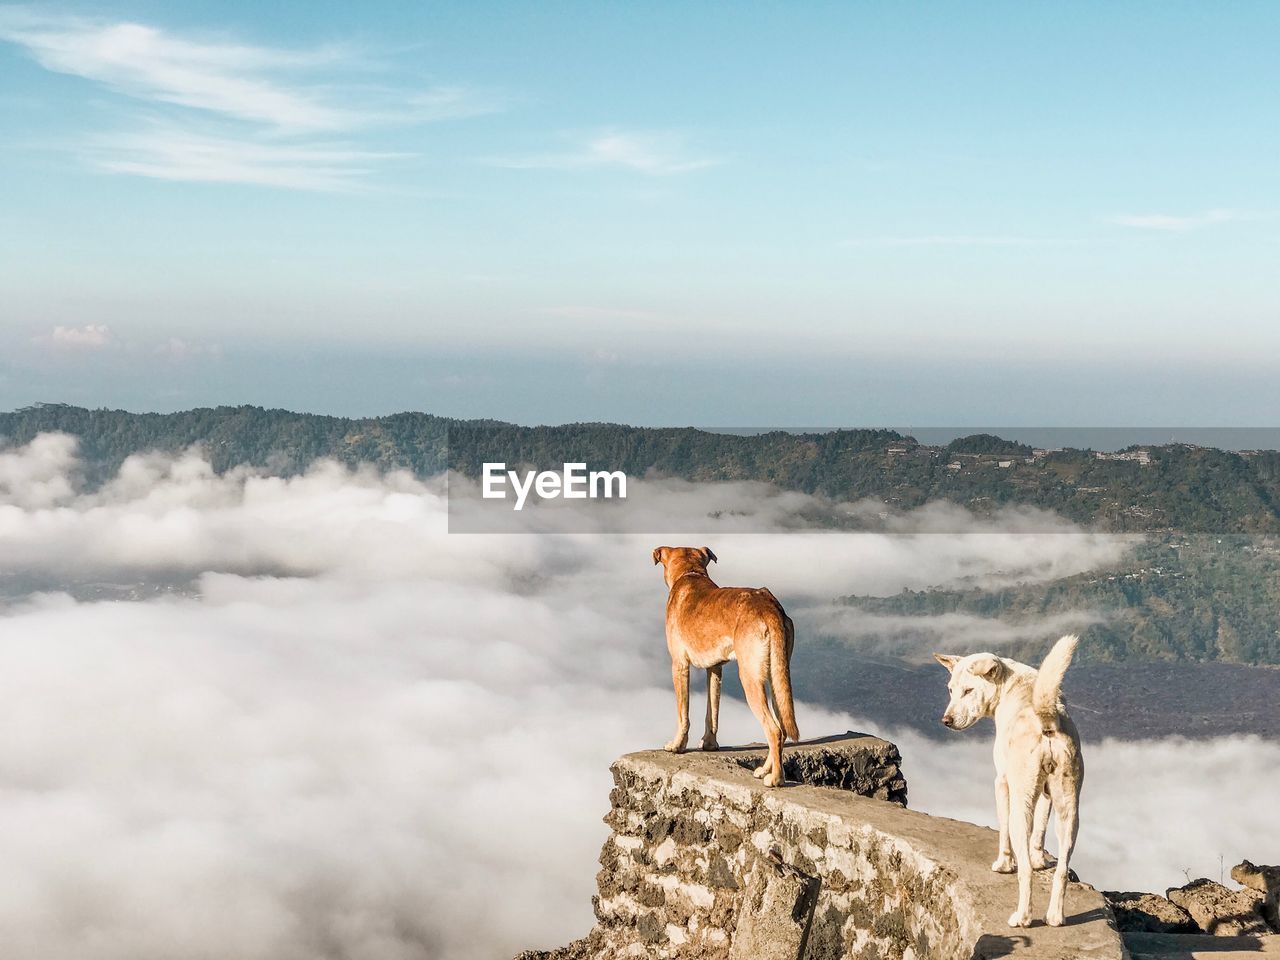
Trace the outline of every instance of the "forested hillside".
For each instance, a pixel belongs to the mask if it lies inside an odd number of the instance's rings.
[[[811,434],[776,432],[743,437],[688,428],[649,429],[613,424],[574,424],[552,427],[524,427],[488,421],[459,421],[415,412],[368,419],[337,418],[244,406],[193,410],[170,414],[141,414],[46,404],[0,414],[0,437],[23,444],[42,431],[62,430],[80,437],[93,482],[111,474],[129,454],[149,450],[175,451],[200,443],[220,471],[243,462],[295,473],[320,457],[434,475],[447,465],[474,474],[485,458],[548,467],[575,460],[640,476],[649,471],[694,480],[756,480],[845,500],[875,498],[905,510],[942,498],[982,513],[1004,504],[1025,504],[1052,510],[1072,520],[1116,531],[1280,532],[1280,452],[1266,451],[1238,453],[1185,445],[1156,446],[1109,455],[1080,450],[1039,451],[984,434],[960,439],[945,447],[927,446],[889,430],[845,430]]]

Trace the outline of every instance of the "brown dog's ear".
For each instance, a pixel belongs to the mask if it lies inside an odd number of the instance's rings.
[[[994,683],[998,683],[1004,676],[1006,669],[1002,661],[993,655],[987,654],[975,660],[971,668],[973,674]]]
[[[704,563],[717,562],[717,558],[713,552],[709,547],[704,546],[701,550],[704,558]]]
[[[664,551],[670,548],[663,546],[654,549],[652,554],[654,565],[663,563],[664,559]]]
[[[953,672],[956,665],[962,658],[958,656],[935,653],[933,655],[936,660],[950,672]]]

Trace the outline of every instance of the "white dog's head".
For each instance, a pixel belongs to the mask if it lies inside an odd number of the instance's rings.
[[[998,657],[989,653],[979,653],[962,657],[935,653],[934,657],[950,672],[951,678],[948,684],[950,699],[942,720],[943,724],[952,730],[965,730],[982,718],[993,716],[1000,699],[1001,685],[1008,671],[1006,664]]]

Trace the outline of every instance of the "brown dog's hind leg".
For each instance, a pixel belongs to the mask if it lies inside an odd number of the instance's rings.
[[[689,665],[687,660],[679,663],[672,661],[672,676],[676,702],[677,722],[676,735],[663,748],[669,752],[679,753],[684,751],[687,744],[689,725],[688,705]]]
[[[701,747],[705,751],[718,751],[718,717],[723,664],[718,664],[707,669],[707,703],[705,727]]]
[[[763,765],[755,771],[754,775],[769,786],[779,786],[783,781],[783,770],[781,754],[782,742],[782,732],[770,709],[764,676],[757,676],[743,670],[740,662],[740,677],[745,695],[751,710],[764,729],[769,749],[769,756]]]

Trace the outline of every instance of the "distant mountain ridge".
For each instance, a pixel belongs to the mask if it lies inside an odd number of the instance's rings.
[[[243,463],[295,474],[320,457],[431,476],[448,466],[474,475],[485,458],[547,467],[578,459],[638,476],[650,471],[695,481],[752,480],[844,500],[877,498],[896,508],[910,509],[934,500],[949,500],[981,513],[1009,503],[1049,509],[1071,520],[1112,531],[1280,532],[1280,451],[1234,452],[1182,444],[1137,447],[1110,453],[1071,449],[1043,450],[983,433],[958,439],[945,446],[929,446],[893,429],[859,429],[812,433],[727,434],[689,428],[646,428],[601,422],[529,427],[488,420],[459,420],[418,412],[370,418],[343,418],[247,406],[204,408],[160,415],[42,403],[0,415],[0,438],[22,445],[44,431],[62,431],[79,437],[91,483],[110,477],[128,455],[151,450],[175,452],[199,443],[218,471]]]

